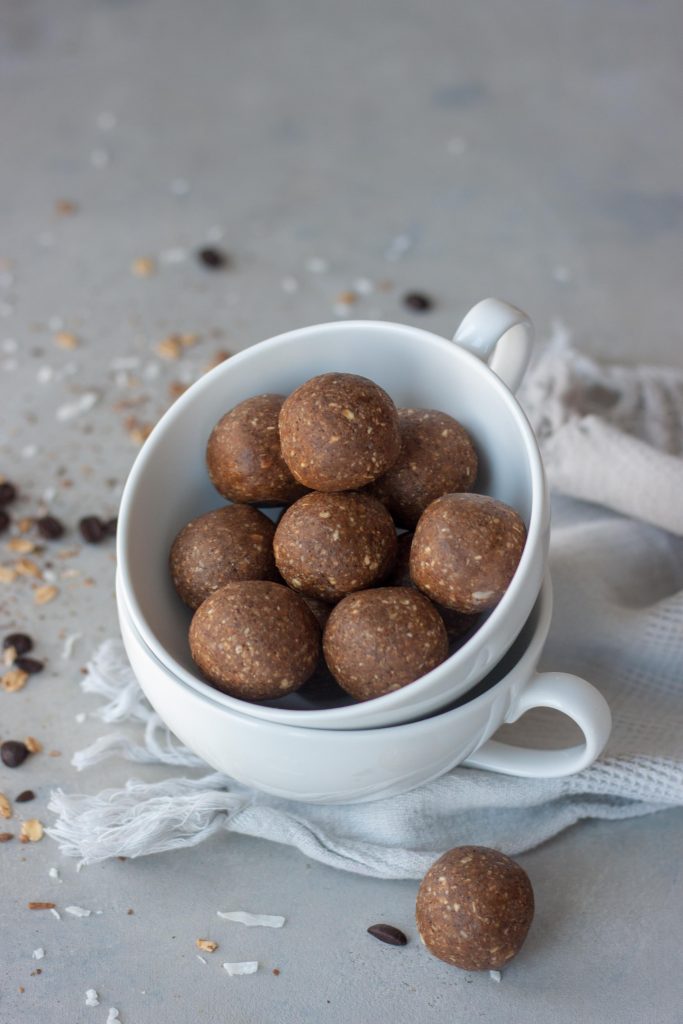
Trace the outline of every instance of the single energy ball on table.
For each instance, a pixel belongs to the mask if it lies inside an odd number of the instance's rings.
[[[313,378],[300,386],[285,401],[280,412],[279,425],[282,454],[294,477],[302,484],[314,490],[329,492],[359,489],[385,473],[396,460],[400,450],[400,439],[398,413],[392,400],[384,390],[367,378],[348,373],[328,373]]]
[[[392,567],[396,552],[396,533],[391,517],[381,503],[368,495],[354,492],[332,493],[313,492],[305,495],[285,511],[276,529],[273,546],[277,568],[289,586],[305,595],[333,603],[348,593],[367,588],[382,580]]]
[[[417,587],[441,605],[466,614],[479,613],[495,606],[507,590],[521,558],[526,539],[526,528],[518,513],[504,503],[484,494],[446,494],[429,505],[418,523],[413,540],[410,557],[410,576]]]
[[[215,592],[200,605],[192,619],[189,636],[192,657],[206,677],[219,689],[233,696],[251,701],[279,698],[297,689],[313,674],[320,657],[320,629],[313,614],[300,597],[285,586],[267,581],[242,581],[228,584]]]
[[[437,860],[428,871],[419,887],[416,906],[416,919],[418,931],[424,944],[433,955],[447,963],[465,970],[500,970],[521,950],[534,916],[534,894],[528,876],[521,866],[509,857],[495,850],[479,846],[464,846],[450,850]]]
[[[385,474],[369,486],[369,491],[385,505],[398,526],[413,529],[429,504],[443,494],[470,491],[477,476],[478,458],[472,440],[463,426],[448,414],[436,410],[407,408],[398,410],[401,440],[401,449],[397,460]]]
[[[213,429],[207,445],[206,456],[208,470],[212,483],[223,496],[233,501],[269,505],[289,504],[305,493],[305,489],[294,479],[282,457],[278,428],[278,419],[285,396],[274,394],[264,394],[244,400],[223,416]]]
[[[385,587],[352,594],[344,598],[333,610],[324,631],[323,650],[327,665],[341,687],[359,701],[368,700],[399,689],[424,675],[446,659],[448,652],[448,640],[442,619],[433,604],[415,589],[402,587]]]
[[[207,513],[193,520],[184,527],[175,538],[170,552],[170,569],[174,586],[181,599],[192,608],[196,608],[212,593],[230,581],[272,579],[276,574],[272,544],[275,526],[265,515],[248,505],[230,505]]]
[[[397,539],[397,555],[393,570],[386,581],[387,586],[398,587],[415,587],[409,572],[410,553],[414,534],[409,531],[399,535]],[[475,625],[480,616],[464,614],[445,607],[434,602],[434,605],[443,621],[450,644],[464,637]]]

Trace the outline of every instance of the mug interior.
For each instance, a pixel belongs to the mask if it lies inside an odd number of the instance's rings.
[[[122,499],[118,536],[119,569],[127,607],[143,639],[173,672],[209,690],[219,701],[224,696],[207,685],[191,659],[187,638],[192,612],[182,604],[172,585],[168,567],[169,549],[178,531],[192,518],[226,503],[209,482],[204,456],[208,436],[220,417],[239,402],[254,395],[271,392],[285,395],[311,377],[331,370],[361,374],[379,383],[398,405],[437,409],[453,415],[471,433],[479,455],[480,468],[475,490],[494,496],[517,509],[528,529],[527,544],[514,582],[481,631],[501,614],[541,535],[542,468],[531,430],[512,395],[478,358],[437,335],[401,325],[359,321],[349,321],[300,329],[251,347],[217,367],[183,394],[155,427],[131,470]],[[312,706],[305,695],[295,693],[278,701],[276,707],[301,711]],[[328,707],[347,702],[334,693]],[[441,672],[458,652],[433,671]]]

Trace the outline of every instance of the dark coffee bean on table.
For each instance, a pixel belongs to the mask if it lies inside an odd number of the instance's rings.
[[[33,641],[27,634],[21,633],[14,633],[6,636],[3,641],[3,649],[13,648],[17,657],[26,654],[33,649]]]
[[[198,260],[206,267],[212,269],[220,269],[226,266],[228,262],[227,254],[221,250],[214,247],[203,247],[197,251]]]
[[[9,527],[11,520],[9,515],[5,510],[0,508],[0,533],[4,532]]]
[[[406,936],[400,929],[388,924],[381,923],[369,927],[367,930],[369,934],[383,942],[393,945],[400,946],[406,945],[408,940]]]
[[[31,789],[23,791],[15,797],[15,803],[22,803],[29,802],[35,799],[35,794]]]
[[[433,300],[428,296],[423,293],[417,292],[408,292],[403,297],[403,302],[405,306],[412,310],[416,311],[425,312],[431,309],[433,305]]]
[[[0,482],[0,505],[5,505],[14,501],[17,495],[16,487],[8,481]]]
[[[0,758],[5,765],[10,768],[15,768],[20,766],[28,757],[29,751],[26,745],[20,741],[9,740],[4,742],[0,746]]]
[[[86,516],[79,521],[79,527],[81,534],[86,542],[91,543],[100,543],[107,535],[105,523],[97,516]]]
[[[49,540],[55,540],[64,535],[64,525],[57,519],[49,514],[38,519],[36,525],[41,536]]]
[[[18,657],[15,661],[15,666],[30,675],[40,673],[44,668],[44,663],[36,659],[25,657]]]
[[[107,536],[115,537],[117,530],[117,518],[116,517],[108,519],[104,522],[104,526],[105,532]]]

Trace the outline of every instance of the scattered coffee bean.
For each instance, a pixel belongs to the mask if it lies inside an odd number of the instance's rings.
[[[228,262],[227,254],[220,250],[214,247],[205,247],[198,250],[197,255],[198,260],[205,266],[211,269],[220,269],[226,266]]]
[[[7,832],[2,832],[0,835],[0,843],[7,842],[14,838],[14,834]]]
[[[26,759],[29,753],[28,747],[22,741],[7,740],[0,745],[0,758],[5,765],[10,768],[15,768],[20,766]]]
[[[32,650],[33,646],[33,641],[28,635],[21,633],[15,633],[6,636],[3,641],[3,649],[13,648],[15,652],[15,656],[20,656],[26,654]]]
[[[20,803],[29,802],[35,799],[35,793],[31,790],[25,790],[15,797],[15,803]]]
[[[105,532],[107,536],[115,537],[117,530],[117,518],[116,517],[108,519],[104,522],[104,526]]]
[[[367,929],[368,933],[385,943],[398,946],[406,945],[408,940],[405,934],[397,928],[389,924],[382,923],[371,926]]]
[[[0,505],[4,506],[14,501],[17,495],[16,487],[8,481],[0,482]]]
[[[8,529],[11,521],[10,517],[5,510],[0,508],[0,533],[1,533]]]
[[[425,312],[431,309],[433,305],[433,300],[428,296],[422,293],[416,292],[408,292],[403,297],[403,302],[406,307],[415,311]]]
[[[106,527],[102,520],[96,516],[86,516],[79,521],[79,527],[81,534],[86,542],[95,544],[103,541],[106,536]]]
[[[38,519],[36,525],[41,536],[49,540],[55,540],[60,538],[64,533],[64,525],[57,519],[49,514]]]
[[[36,659],[24,657],[20,657],[15,660],[15,666],[22,671],[32,675],[43,671],[44,667],[44,663]]]

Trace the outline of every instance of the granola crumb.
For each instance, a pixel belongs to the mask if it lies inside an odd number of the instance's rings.
[[[10,802],[6,795],[0,792],[0,816],[4,819],[10,819],[12,816],[12,811]]]
[[[140,257],[133,260],[131,267],[131,271],[135,276],[143,278],[149,277],[155,274],[156,270],[156,261],[150,257]]]
[[[212,940],[200,938],[198,938],[195,943],[198,949],[199,949],[203,952],[212,953],[218,949],[218,943]]]
[[[30,753],[39,753],[43,751],[43,746],[41,742],[34,737],[30,736],[25,738],[24,743]]]
[[[77,348],[79,344],[77,336],[70,332],[60,330],[54,334],[54,343],[59,347],[65,350],[73,350]]]
[[[15,667],[6,672],[0,681],[0,685],[5,692],[12,693],[21,690],[26,684],[30,675],[21,669]]]
[[[175,360],[179,358],[183,348],[183,344],[180,336],[176,334],[171,334],[157,343],[155,347],[156,353],[162,358],[170,360]]]
[[[20,836],[20,840],[26,839],[30,842],[37,842],[43,839],[44,833],[43,824],[37,819],[29,819],[22,822]]]
[[[50,602],[57,597],[59,591],[57,587],[53,585],[48,585],[37,588],[34,592],[34,604],[42,605]]]
[[[34,552],[36,549],[36,543],[26,538],[21,538],[17,537],[8,541],[6,546],[10,551],[21,554],[28,554]]]

